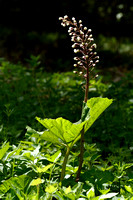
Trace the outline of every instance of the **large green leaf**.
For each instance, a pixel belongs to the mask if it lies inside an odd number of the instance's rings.
[[[47,119],[41,120],[43,119],[37,118],[37,119],[43,126],[47,128],[47,130],[42,134],[41,138],[50,142],[54,143],[67,145],[67,144],[72,142],[75,138],[75,137],[79,136],[81,129],[82,131],[83,125],[84,124],[76,124],[72,123],[68,120],[64,119],[60,117],[61,118],[53,119]]]
[[[68,120],[61,118],[62,117],[55,119],[41,119],[37,117],[37,120],[47,129],[41,136],[41,138],[50,142],[60,144],[67,145],[71,145],[71,144],[76,142],[80,137],[81,130],[82,130],[84,126],[84,132],[86,132],[92,125],[104,110],[111,104],[113,100],[109,100],[108,98],[104,98],[96,97],[97,98],[92,98],[85,103],[84,102],[83,107],[81,119],[78,123],[72,123]]]
[[[91,109],[88,110],[88,113],[86,113],[85,120],[86,121],[84,129],[85,133],[88,130],[97,119],[105,110],[113,101],[114,100],[106,98],[94,97],[96,98],[91,98],[91,99],[87,101],[87,107]],[[86,110],[86,107],[85,108]]]

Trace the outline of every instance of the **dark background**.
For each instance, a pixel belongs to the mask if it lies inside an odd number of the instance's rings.
[[[85,0],[84,1],[78,0],[62,0],[51,1],[39,0],[35,1],[27,0],[0,0],[0,57],[3,57],[15,63],[20,62],[26,64],[26,60],[32,55],[40,55],[41,64],[47,71],[64,71],[71,70],[73,53],[71,47],[70,37],[67,34],[67,29],[61,27],[60,22],[58,19],[61,16],[67,15],[70,17],[76,17],[76,19],[82,19],[84,25],[92,29],[94,37],[99,45],[98,47],[98,51],[101,57],[101,65],[107,66],[108,60],[112,59],[112,65],[122,65],[124,56],[126,64],[130,60],[128,67],[132,68],[132,59],[127,57],[127,55],[119,55],[118,52],[112,52],[111,47],[108,51],[103,49],[98,36],[101,35],[105,38],[115,38],[114,47],[117,43],[123,42],[125,38],[131,44],[133,40],[133,2],[130,0]],[[118,61],[122,59],[122,62]]]

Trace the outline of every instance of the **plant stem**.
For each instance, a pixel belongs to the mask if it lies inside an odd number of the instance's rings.
[[[89,84],[89,71],[88,60],[86,64],[87,68],[86,66],[87,70],[86,76],[87,74],[86,79],[85,91],[85,95],[84,102],[87,102],[88,98]]]
[[[78,182],[79,181],[81,172],[83,161],[84,147],[84,126],[81,132],[81,138],[80,151],[80,157],[78,170],[76,178],[76,182]]]
[[[65,174],[65,171],[68,158],[70,152],[70,148],[71,147],[67,146],[66,154],[65,155],[62,167],[61,175],[60,180],[62,182],[64,178]]]
[[[78,170],[76,178],[76,182],[78,182],[80,177],[82,167],[83,161],[84,147],[84,126],[81,132],[81,137],[80,152],[80,157]],[[87,72],[86,81],[85,91],[85,95],[84,102],[87,103],[88,98],[89,84],[89,69],[88,60],[86,64],[87,68]]]

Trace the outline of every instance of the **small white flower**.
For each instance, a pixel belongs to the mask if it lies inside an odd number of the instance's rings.
[[[64,27],[67,26],[63,23],[60,24]]]
[[[80,25],[82,22],[82,20],[79,20]]]
[[[64,18],[60,17],[59,16],[59,20],[62,20]]]
[[[71,37],[71,41],[75,42],[73,41],[75,41],[75,37],[73,37],[75,36]]]
[[[79,61],[78,63],[80,66],[81,62],[81,61]]]
[[[74,57],[74,61],[75,59],[77,62],[78,58],[79,57]]]
[[[84,47],[81,43],[80,46],[82,49]]]
[[[95,63],[98,63],[99,61],[100,60],[96,60]]]
[[[76,47],[76,43],[75,42],[72,46],[72,48],[75,48]]]
[[[94,57],[97,59],[99,59],[99,56]]]
[[[82,40],[81,39],[78,35],[77,40],[78,41]]]
[[[74,49],[74,53],[78,53],[79,51],[79,49]]]
[[[87,30],[87,27],[84,27],[84,30]]]
[[[89,29],[88,28],[88,32],[91,32],[93,30]]]
[[[66,15],[65,14],[64,19],[67,19],[69,17]]]
[[[70,22],[67,22],[66,25],[69,26],[70,24]]]
[[[90,38],[90,41],[94,41],[94,39],[92,38]]]
[[[74,71],[72,72],[76,74],[77,72],[78,71]]]
[[[83,35],[84,33],[84,32],[80,30],[80,34]]]
[[[80,70],[79,75],[82,75],[84,73],[81,71]]]
[[[72,31],[73,29],[73,27],[69,27],[69,30]]]
[[[77,31],[77,28],[74,28],[74,31]]]
[[[77,67],[77,64],[72,65],[75,67]]]
[[[98,46],[95,44],[95,43],[91,46],[95,48]]]

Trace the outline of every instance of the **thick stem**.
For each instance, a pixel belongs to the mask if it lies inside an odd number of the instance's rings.
[[[78,182],[79,181],[81,172],[83,161],[84,147],[84,126],[81,132],[81,139],[80,152],[80,157],[78,170],[76,178],[76,182]]]
[[[60,180],[62,182],[64,178],[65,174],[66,166],[68,158],[70,152],[70,148],[71,147],[67,146],[66,154],[65,155],[62,167],[61,175]]]

